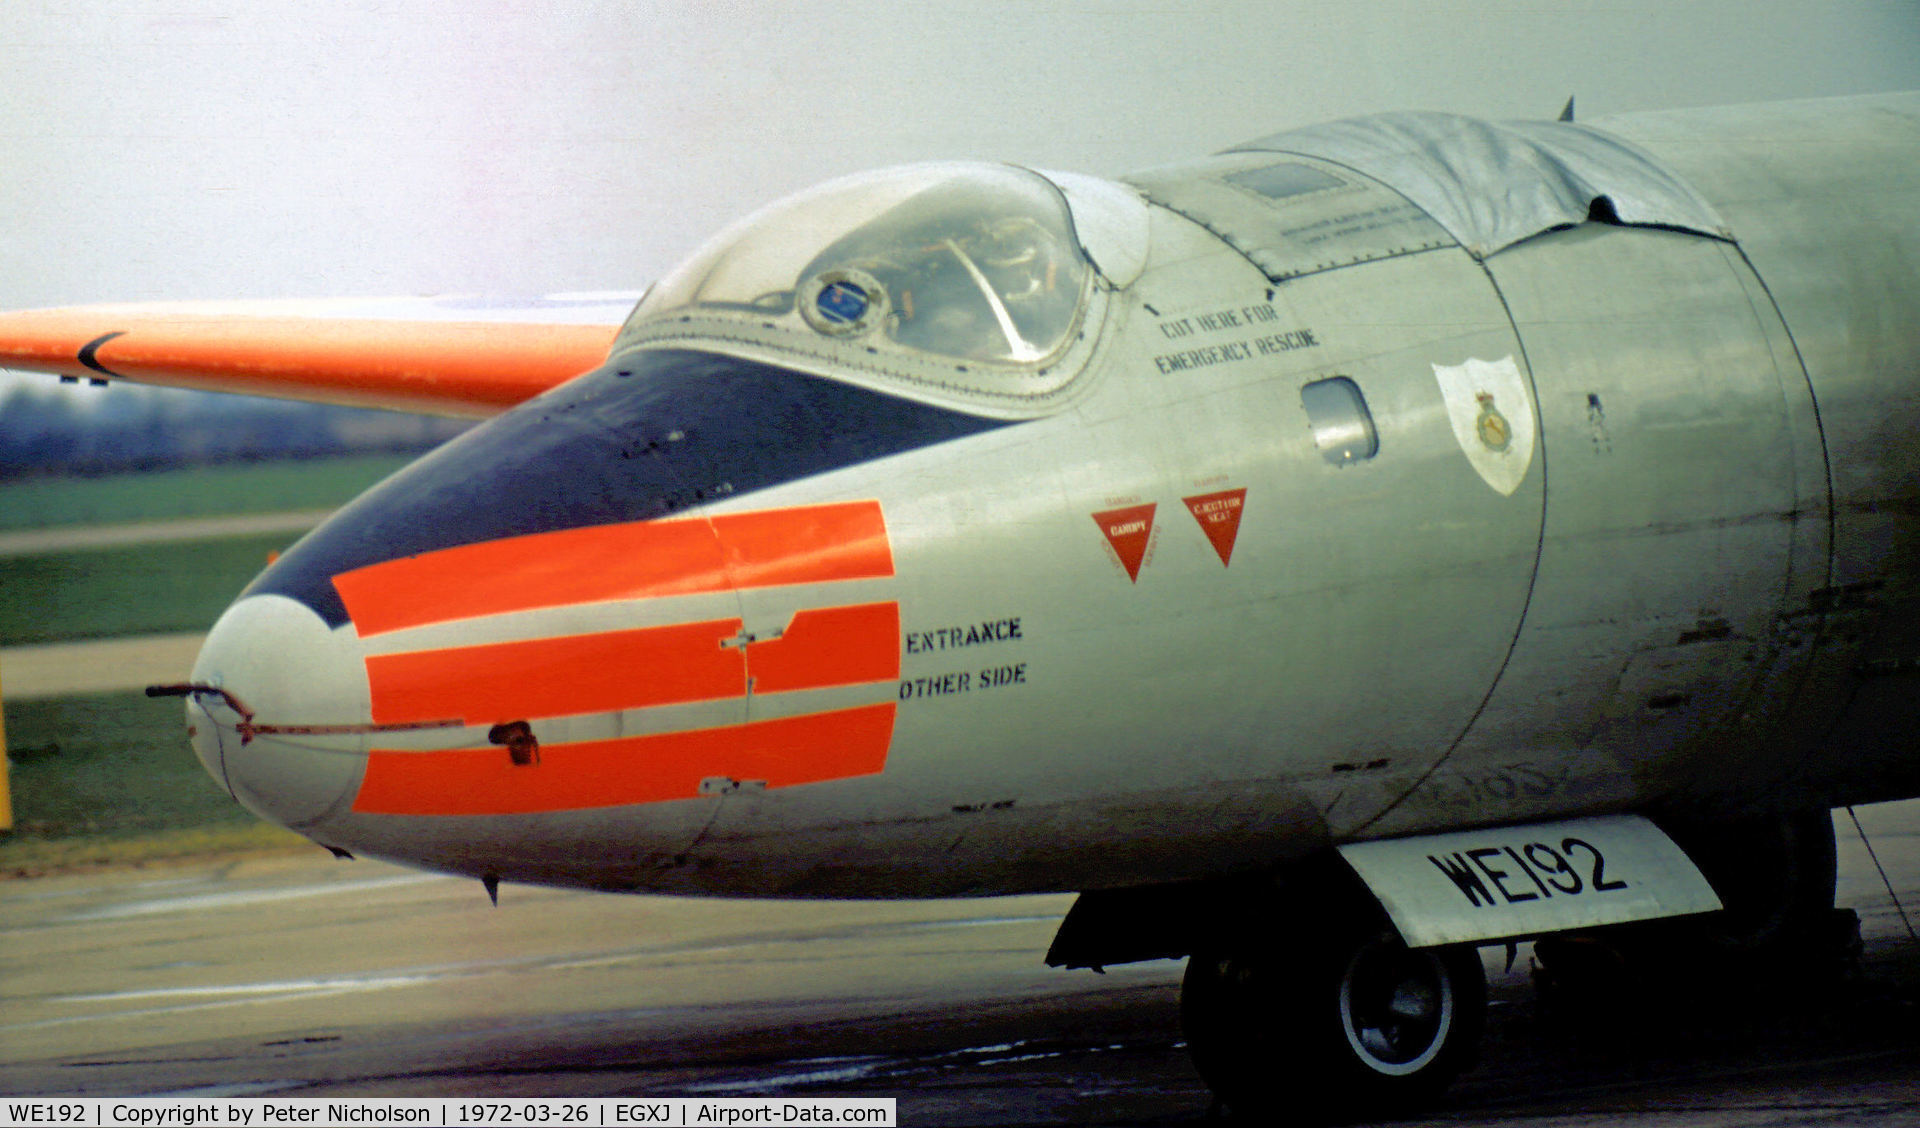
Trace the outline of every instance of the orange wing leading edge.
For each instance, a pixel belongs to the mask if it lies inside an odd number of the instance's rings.
[[[0,367],[52,373],[68,380],[114,380],[467,417],[492,416],[602,363],[632,296],[508,307],[416,299],[345,302],[174,303],[90,306],[0,313]]]

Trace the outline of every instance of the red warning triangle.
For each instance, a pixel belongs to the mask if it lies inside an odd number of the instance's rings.
[[[1136,583],[1150,539],[1156,503],[1133,506],[1094,513],[1092,517],[1100,527],[1132,581]]]
[[[1183,500],[1214,547],[1224,566],[1229,565],[1244,509],[1246,489],[1241,488],[1185,498]]]

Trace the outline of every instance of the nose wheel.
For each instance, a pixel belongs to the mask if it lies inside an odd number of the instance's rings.
[[[1381,937],[1356,951],[1341,979],[1339,989],[1340,1018],[1350,1047],[1371,1069],[1388,1076],[1403,1076],[1418,1072],[1443,1050],[1458,1012],[1452,978],[1439,957],[1428,951],[1410,951],[1393,940]]]
[[[1181,997],[1182,1023],[1196,1067],[1212,1089],[1237,1114],[1285,1113],[1288,1120],[1400,1113],[1433,1101],[1453,1078],[1472,1063],[1484,1022],[1486,979],[1474,948],[1408,949],[1391,930],[1356,929],[1319,937],[1299,935],[1233,943],[1190,958]]]

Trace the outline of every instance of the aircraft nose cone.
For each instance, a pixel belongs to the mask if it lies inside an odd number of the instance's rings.
[[[284,731],[305,726],[333,728],[366,724],[370,716],[368,684],[351,628],[331,629],[308,606],[280,595],[244,596],[226,611],[209,634],[191,675],[195,685],[218,687],[227,698],[204,692],[188,699],[187,713],[194,749],[203,766],[249,810],[284,827],[307,832],[347,806],[356,793],[365,767],[364,737],[333,732],[301,733]]]

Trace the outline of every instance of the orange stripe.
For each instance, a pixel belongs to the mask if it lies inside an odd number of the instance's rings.
[[[897,680],[900,666],[900,633],[898,603],[888,602],[853,606],[799,611],[780,638],[752,644],[748,650],[748,666],[757,694]]]
[[[895,573],[880,503],[867,500],[694,519],[642,522],[564,530],[472,544],[376,564],[334,576],[334,582],[362,637],[435,622],[583,603],[805,583],[888,577]]]
[[[372,720],[378,725],[458,717],[469,724],[494,724],[512,720],[571,715],[743,696],[746,672],[739,648],[723,648],[721,643],[740,634],[742,620],[732,619],[634,630],[367,657],[366,664],[372,696]]]
[[[537,764],[516,767],[504,747],[440,752],[373,751],[353,810],[364,813],[399,815],[503,815],[608,807],[698,797],[700,781],[713,777],[762,781],[774,788],[881,773],[892,737],[895,702],[845,710],[693,731],[570,744],[542,745]]]
[[[0,359],[15,366],[82,377],[100,375],[76,360],[83,346],[107,334],[120,334],[99,346],[93,358],[111,373],[146,383],[415,410],[430,410],[480,416],[495,414],[601,364],[617,330],[612,326],[511,322],[445,322],[412,320],[216,315],[174,312],[82,308],[0,314]]]

